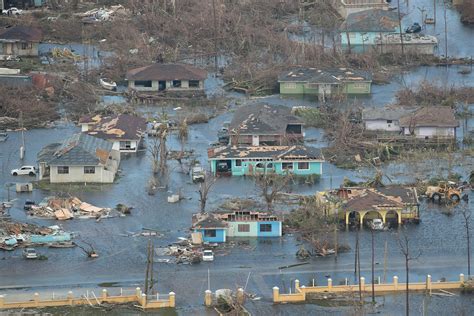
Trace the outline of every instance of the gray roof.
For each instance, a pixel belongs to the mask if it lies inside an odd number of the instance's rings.
[[[69,166],[73,165],[82,166],[95,166],[101,164],[105,164],[112,150],[112,143],[106,141],[83,133],[77,133],[68,138],[62,143],[57,143],[48,145],[39,152],[37,156],[38,162],[45,162],[50,165],[60,165]]]
[[[227,224],[220,219],[216,218],[213,214],[208,213],[206,214],[202,214],[198,213],[193,215],[193,222],[194,220],[193,228],[202,229],[222,229],[227,227]]]
[[[328,68],[324,69],[312,68],[296,67],[279,75],[278,82],[305,82],[316,83],[339,84],[346,82],[372,82],[372,75],[370,72],[345,68]]]
[[[321,161],[324,159],[320,149],[312,147],[303,146],[241,146],[231,146],[209,149],[208,154],[209,160],[232,159],[251,159],[256,158],[269,159],[273,159],[273,161],[300,161],[317,160]]]
[[[90,115],[81,117],[79,124],[89,124],[89,130],[85,133],[106,140],[140,140],[146,129],[146,120],[143,118],[138,116],[127,114],[123,114],[107,116],[98,115]]]
[[[459,122],[455,119],[454,111],[451,107],[447,106],[429,106],[425,107],[422,107],[414,112],[404,116],[400,120],[400,127],[444,127],[448,128],[459,127]]]
[[[291,114],[291,109],[284,106],[280,106],[261,104],[256,105],[250,105],[239,108],[235,113],[229,127],[231,131],[242,135],[253,134],[257,134],[261,135],[265,134],[276,135],[284,135],[288,124],[297,124],[302,125],[303,123],[299,118]]]
[[[418,107],[379,107],[375,108],[367,108],[363,109],[362,114],[362,120],[398,120],[402,117],[406,115],[415,111]]]
[[[383,10],[379,9],[371,9],[368,10],[352,13],[348,15],[344,23],[341,25],[340,30],[342,32],[346,31],[353,32],[396,32],[398,25],[398,13],[394,11]]]

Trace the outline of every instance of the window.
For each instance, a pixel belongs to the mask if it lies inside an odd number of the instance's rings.
[[[200,85],[199,82],[200,84],[199,80],[189,80],[189,87],[192,88],[199,88]]]
[[[283,162],[282,165],[282,169],[285,170],[293,170],[293,163],[289,162]]]
[[[273,169],[273,163],[267,163],[267,169]]]
[[[260,232],[272,232],[272,225],[270,224],[260,224]]]
[[[392,122],[392,120],[387,120],[387,124],[391,124]]]
[[[204,230],[204,237],[215,237],[217,236],[216,231],[217,230]]]
[[[301,170],[308,170],[309,168],[309,162],[298,162],[298,169]]]
[[[151,88],[152,86],[152,81],[150,80],[146,81],[135,81],[135,86],[138,87],[147,87]]]
[[[250,232],[250,224],[238,224],[238,232]]]
[[[84,169],[84,174],[95,174],[95,167],[93,166],[85,166]]]
[[[289,83],[285,83],[285,88],[288,89],[296,89],[296,83],[288,82]]]
[[[69,174],[69,167],[67,166],[58,166],[57,169],[58,174]]]
[[[178,88],[181,87],[181,80],[173,80],[172,84],[174,88]]]
[[[30,43],[21,43],[21,49],[23,50],[30,49],[32,48],[32,44]]]
[[[261,162],[256,164],[256,168],[263,169],[264,169],[264,163]]]
[[[131,149],[131,141],[120,141],[120,150],[129,149]]]
[[[236,168],[237,167],[241,167],[242,165],[242,160],[236,160],[235,163]]]

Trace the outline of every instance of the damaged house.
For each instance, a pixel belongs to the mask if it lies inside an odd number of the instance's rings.
[[[138,150],[143,148],[143,138],[146,131],[147,123],[145,119],[138,116],[127,114],[123,114],[107,116],[98,115],[91,116],[84,116],[80,118],[79,123],[82,132],[95,137],[108,141],[112,143],[112,149],[125,153],[137,152]]]
[[[193,226],[194,232],[201,232],[203,242],[225,242],[227,237],[249,237],[253,238],[270,237],[282,237],[282,221],[276,216],[266,212],[243,210],[230,212],[226,211],[217,211],[210,214],[200,214],[202,213],[193,214]]]
[[[389,34],[399,33],[399,25],[397,12],[378,9],[371,9],[349,14],[339,29],[342,49],[347,51],[350,47],[351,52],[357,52],[362,53],[377,46],[376,40]]]
[[[281,74],[278,80],[280,87],[280,94],[285,95],[317,95],[321,100],[334,95],[343,94],[348,95],[371,94],[372,75],[369,72],[344,68],[321,69],[315,68],[295,68]]]
[[[234,145],[261,146],[279,146],[297,143],[302,143],[304,137],[302,120],[292,114],[289,107],[259,104],[241,107],[235,113],[229,127],[230,144]]]
[[[128,81],[128,86],[129,90],[134,90],[144,92],[162,92],[166,91],[175,92],[185,91],[192,92],[204,92],[204,82],[207,77],[207,73],[204,69],[197,68],[187,64],[157,64],[159,63],[134,69],[128,71],[126,77]]]
[[[211,171],[213,175],[228,175],[236,176],[255,175],[261,173],[275,173],[279,175],[283,175],[288,173],[299,176],[320,176],[322,173],[322,167],[324,159],[320,150],[316,148],[301,146],[253,146],[243,147],[231,146],[208,149],[208,157],[211,167]]]
[[[34,27],[18,26],[12,26],[0,30],[0,56],[4,59],[10,56],[38,56],[39,54],[38,50],[39,44],[42,38],[42,31],[38,28]]]
[[[327,215],[337,212],[340,219],[344,221],[347,226],[351,223],[358,225],[362,225],[374,219],[381,219],[384,224],[388,222],[395,224],[401,224],[407,222],[419,222],[419,202],[416,188],[397,185],[386,186],[374,188],[356,187],[342,187],[336,190],[325,192],[320,192],[316,194],[318,204],[324,208]]]
[[[421,107],[411,114],[405,116],[400,119],[400,126],[403,135],[414,136],[417,138],[432,139],[449,139],[456,140],[456,129],[459,125],[459,123],[455,117],[454,111],[451,107],[445,106],[428,106],[426,107]]]
[[[105,140],[82,133],[77,133],[68,138],[61,143],[54,143],[46,146],[38,153],[37,158],[39,165],[39,180],[47,179],[51,183],[113,183],[116,174],[120,163],[120,152],[112,148],[113,144]]]
[[[363,109],[362,114],[362,120],[364,124],[365,129],[369,131],[373,131],[394,132],[400,133],[401,129],[400,124],[400,119],[414,112],[418,108],[414,107],[380,107],[378,108],[367,108]]]

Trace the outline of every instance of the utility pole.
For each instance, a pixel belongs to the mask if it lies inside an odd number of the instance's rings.
[[[215,0],[212,0],[213,13],[214,35],[214,41],[215,57],[214,55],[215,61],[215,71],[217,75],[218,69],[218,55],[217,34],[217,24],[216,13]]]
[[[21,138],[20,155],[20,159],[23,160],[24,158],[26,149],[25,148],[24,130],[23,116],[23,112],[21,111],[20,110],[19,118],[21,133]]]
[[[433,18],[434,20],[434,24],[436,24],[436,19],[437,21],[436,16],[436,0],[433,0],[433,13],[434,11],[433,15],[434,14]]]
[[[446,0],[443,0],[444,8],[444,20],[445,38],[445,50],[446,66],[448,62],[448,40],[447,23],[447,15]]]
[[[397,0],[398,4],[397,11],[398,9],[398,14],[399,30],[401,49],[402,57],[404,60],[404,47],[403,38],[401,22],[400,2],[400,0]]]
[[[362,294],[361,279],[360,262],[360,243],[358,239],[357,248],[357,263],[358,269],[357,267],[358,275],[359,293],[359,298],[361,306],[363,301],[362,298]]]
[[[386,279],[387,263],[388,246],[387,240],[385,241],[384,254],[384,270],[383,279],[383,283],[386,283]]]
[[[375,284],[374,286],[375,279],[375,275],[374,271],[375,261],[374,242],[374,229],[371,229],[371,249],[372,253],[371,264],[372,284],[372,304],[375,304]]]

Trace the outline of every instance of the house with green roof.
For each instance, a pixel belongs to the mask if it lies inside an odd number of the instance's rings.
[[[348,50],[349,46],[352,52],[363,52],[375,47],[377,38],[381,38],[385,35],[395,33],[399,33],[399,29],[398,16],[397,12],[378,9],[372,9],[349,14],[339,29],[341,40],[341,45],[343,50]]]
[[[370,72],[345,68],[311,68],[297,67],[281,73],[278,79],[280,87],[280,94],[285,95],[318,95],[319,99],[324,99],[333,95],[341,94],[350,95],[363,95],[371,93],[372,75]]]
[[[45,147],[38,153],[37,158],[39,166],[39,180],[49,180],[50,183],[111,183],[113,182],[120,163],[120,152],[112,148],[113,144],[105,140],[82,133],[77,133],[66,139],[61,143],[56,143],[50,144]]]

